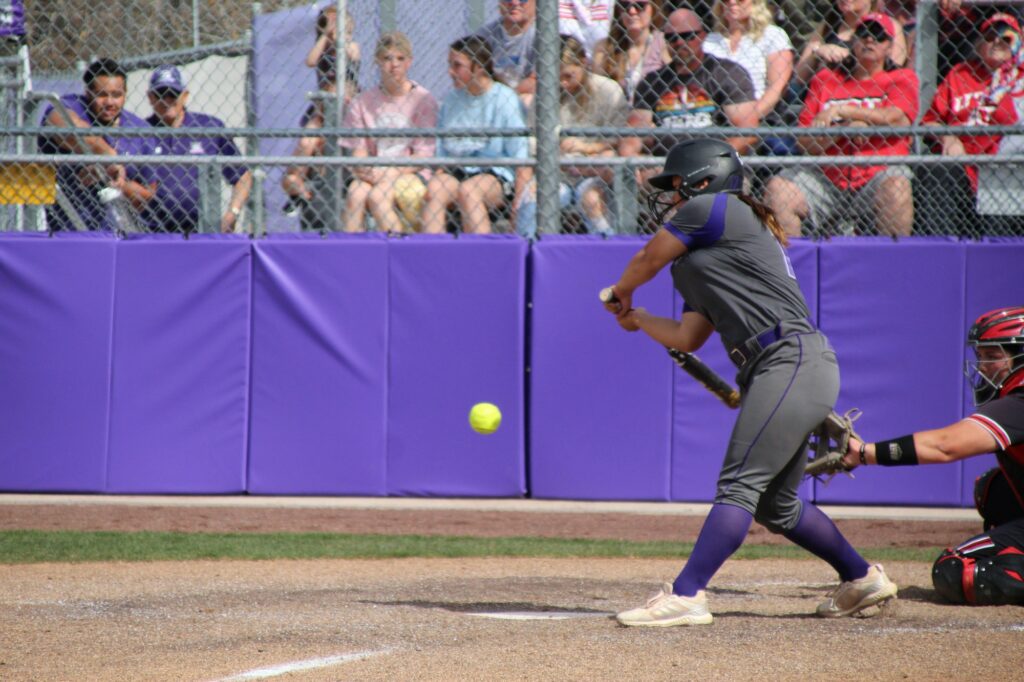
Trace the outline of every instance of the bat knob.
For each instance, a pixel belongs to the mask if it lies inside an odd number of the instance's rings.
[[[618,299],[616,295],[613,287],[609,286],[609,287],[604,288],[600,291],[599,296],[600,301],[605,304],[609,304],[618,302]]]

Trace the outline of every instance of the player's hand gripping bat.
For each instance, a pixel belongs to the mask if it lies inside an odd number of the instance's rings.
[[[737,408],[740,403],[740,395],[738,391],[694,354],[677,350],[673,348],[666,348],[667,352],[676,364],[731,408]],[[607,287],[601,290],[599,297],[602,303],[607,304],[614,303],[618,300],[612,287]]]

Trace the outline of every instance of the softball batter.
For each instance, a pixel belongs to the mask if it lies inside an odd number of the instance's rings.
[[[715,500],[690,557],[679,576],[643,607],[619,613],[617,620],[627,626],[699,625],[712,623],[704,589],[719,567],[740,547],[754,519],[833,565],[842,582],[817,609],[818,616],[847,616],[895,597],[897,590],[880,565],[870,566],[823,512],[797,498],[806,460],[805,446],[808,435],[830,412],[839,393],[837,358],[826,339],[809,320],[809,312],[784,249],[788,242],[779,223],[767,208],[742,192],[742,166],[731,146],[721,140],[697,139],[674,145],[666,159],[664,172],[649,181],[658,191],[648,200],[659,222],[674,208],[674,215],[631,260],[613,289],[616,299],[605,306],[627,331],[641,330],[663,345],[689,352],[699,349],[716,329],[738,369],[737,381],[743,398],[718,481]],[[686,302],[681,320],[657,317],[631,305],[633,292],[671,262],[674,285]]]

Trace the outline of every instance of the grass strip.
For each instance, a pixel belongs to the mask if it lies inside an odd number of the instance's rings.
[[[457,536],[370,535],[320,533],[269,533],[102,532],[12,530],[0,532],[0,563],[13,564],[51,562],[132,561],[182,561],[208,559],[258,560],[343,558],[376,559],[412,557],[453,558],[466,557],[582,557],[685,558],[692,549],[692,543],[515,537],[486,538]],[[894,560],[933,561],[943,548],[868,548],[863,552],[873,561]],[[782,558],[787,559],[812,558],[805,551],[791,545],[744,545],[734,557],[742,559]]]
[[[328,532],[272,532],[268,534],[251,534],[247,532],[138,532],[47,530],[0,530],[0,563],[76,562],[81,561],[189,561],[199,559],[389,559],[407,557],[436,557],[444,558],[500,556],[549,557],[636,557],[685,558],[694,547],[689,543],[659,542],[633,542],[610,540],[570,540],[555,538],[477,538],[446,536],[379,536],[332,534]],[[740,559],[798,559],[812,557],[800,548],[788,545],[749,545],[741,548],[734,556]],[[943,548],[866,548],[864,552],[871,560],[933,561]]]

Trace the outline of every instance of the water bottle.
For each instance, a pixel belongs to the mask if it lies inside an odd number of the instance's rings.
[[[100,203],[105,207],[105,224],[109,225],[115,232],[126,233],[134,233],[141,232],[133,211],[124,197],[122,190],[112,187],[104,187],[97,192]]]

